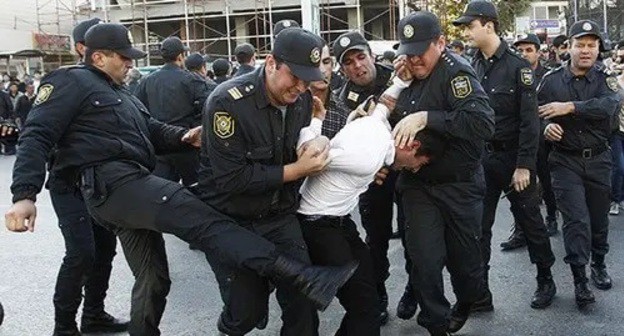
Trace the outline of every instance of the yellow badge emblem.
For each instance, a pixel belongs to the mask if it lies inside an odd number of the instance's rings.
[[[228,112],[215,112],[214,117],[213,130],[215,135],[222,139],[226,139],[230,137],[234,134],[235,128],[235,123],[232,117]]]
[[[619,86],[616,78],[614,77],[607,77],[606,79],[606,83],[609,88],[613,91],[616,92],[619,90]]]
[[[522,68],[520,71],[521,79],[522,83],[528,86],[532,85],[534,81],[533,73],[531,69],[529,68]]]
[[[48,100],[53,91],[54,87],[53,85],[49,84],[45,84],[39,88],[36,99],[35,100],[34,105],[38,105]]]
[[[313,48],[310,54],[310,59],[312,63],[316,64],[320,62],[321,56],[321,52],[319,48]]]
[[[451,85],[454,97],[457,98],[462,99],[468,96],[472,92],[472,88],[470,80],[467,76],[458,76],[451,80]]]

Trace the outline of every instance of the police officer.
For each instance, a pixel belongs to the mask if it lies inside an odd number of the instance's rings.
[[[568,46],[568,37],[563,34],[555,37],[552,41],[550,48],[550,55],[548,65],[551,68],[555,68],[561,65],[561,64],[569,59]]]
[[[49,179],[46,185],[49,189],[52,204],[59,221],[59,225],[65,242],[66,251],[57,277],[54,296],[55,320],[54,335],[77,335],[76,314],[81,302],[84,287],[84,301],[81,328],[81,332],[119,332],[127,330],[128,322],[116,319],[104,311],[104,303],[111,273],[113,259],[116,253],[116,236],[110,231],[96,224],[90,216],[77,188],[70,178],[70,171],[57,169],[58,157],[53,151],[49,164],[50,172]],[[85,43],[86,30],[102,22],[96,18],[79,23],[72,32],[76,50],[82,64],[86,48]]]
[[[234,53],[236,59],[239,64],[238,68],[233,76],[233,77],[237,77],[246,74],[255,70],[256,57],[255,52],[255,48],[251,44],[247,43],[243,43],[236,46]]]
[[[317,36],[298,27],[282,31],[276,38],[274,47],[264,66],[251,73],[237,77],[220,85],[211,96],[204,110],[203,126],[205,130],[202,144],[199,189],[199,196],[211,206],[235,219],[240,226],[256,233],[275,243],[277,250],[305,263],[310,262],[307,250],[295,212],[298,208],[298,191],[301,178],[324,169],[328,151],[296,153],[295,149],[301,128],[309,124],[313,109],[313,98],[308,90],[309,82],[323,79],[319,66],[323,41]],[[224,306],[218,325],[220,331],[229,335],[242,335],[251,331],[268,313],[269,284],[267,279],[245,270],[222,263],[208,255],[220,287]],[[318,319],[311,305],[289,284],[276,283],[278,301],[282,309],[282,335],[317,335]],[[317,99],[316,108],[322,107]]]
[[[226,81],[230,78],[231,70],[231,66],[229,61],[225,59],[218,59],[213,62],[212,67],[215,77],[214,81],[218,84],[220,84]]]
[[[563,219],[562,229],[566,253],[565,262],[570,265],[574,279],[576,303],[581,308],[595,301],[594,295],[588,287],[585,266],[591,261],[591,278],[598,289],[605,290],[611,288],[611,279],[606,271],[605,256],[609,250],[608,237],[608,220],[611,166],[611,156],[608,141],[614,127],[621,98],[618,94],[620,88],[615,77],[611,75],[597,59],[603,41],[597,24],[587,19],[575,23],[569,28],[571,60],[546,75],[538,88],[539,114],[546,123],[544,135],[554,145],[549,157],[552,180],[558,207]]]
[[[508,196],[517,224],[523,227],[527,242],[531,262],[537,265],[537,280],[538,286],[530,303],[533,308],[546,308],[552,301],[556,291],[550,268],[555,260],[540,210],[535,176],[539,129],[535,88],[536,84],[530,64],[511,48],[498,35],[498,16],[496,8],[490,1],[478,0],[469,3],[463,15],[452,23],[464,27],[464,37],[480,50],[474,56],[472,65],[490,99],[490,104],[495,112],[495,132],[493,138],[486,143],[487,154],[483,161],[486,185],[482,224],[481,249],[485,266],[484,277],[486,295],[474,305],[473,310],[480,311],[492,311],[493,307],[488,276],[491,247],[492,229],[495,219],[497,205],[503,192]]]
[[[333,43],[333,50],[342,72],[347,80],[338,91],[339,98],[349,109],[354,110],[370,96],[379,97],[389,85],[393,72],[392,68],[376,63],[368,43],[359,31],[349,31],[339,36]],[[389,317],[387,309],[388,303],[388,297],[385,282],[389,275],[389,263],[387,255],[390,239],[392,235],[392,226],[396,172],[391,172],[382,185],[372,182],[367,191],[360,196],[359,208],[362,224],[366,231],[366,242],[369,246],[373,260],[373,265],[380,302],[381,324],[385,326]],[[406,294],[405,299],[410,302],[410,306],[415,308],[415,298],[411,290],[410,286],[406,286]],[[410,318],[416,313],[414,308],[414,313],[401,315]]]
[[[556,203],[551,183],[550,172],[548,168],[547,158],[550,150],[550,144],[545,142],[542,134],[540,138],[536,164],[537,171],[536,171],[541,187],[543,199],[547,209],[546,224],[549,236],[555,235],[557,231],[556,207]],[[539,58],[540,41],[536,34],[525,34],[519,38],[514,42],[514,46],[530,64],[534,74],[535,82],[539,83],[546,72],[550,69],[541,65]],[[526,238],[522,229],[515,221],[513,226],[512,233],[508,240],[500,244],[503,250],[511,250],[526,246]]]
[[[213,80],[208,77],[208,71],[206,65],[206,57],[198,53],[192,53],[185,59],[184,64],[185,68],[194,76],[199,79],[205,81],[208,89],[207,95],[209,95],[216,86],[217,85]],[[205,98],[204,101],[205,104]]]
[[[206,79],[193,75],[184,69],[185,58],[184,53],[189,50],[177,36],[165,38],[160,47],[161,56],[166,63],[163,67],[144,78],[140,83],[135,94],[158,121],[173,125],[190,128],[200,125],[202,108],[207,98],[216,85],[207,84]],[[199,163],[198,151],[189,151],[182,153],[175,153],[158,156],[158,163],[154,171],[155,175],[177,182],[181,180],[184,186],[189,186],[197,182],[197,171]],[[197,63],[194,58],[193,62]]]
[[[413,264],[411,276],[412,286],[417,293],[421,310],[418,316],[418,323],[429,330],[432,335],[447,335],[447,331],[454,332],[460,329],[467,320],[472,303],[482,296],[482,268],[479,247],[480,222],[483,205],[484,183],[480,160],[483,154],[484,140],[490,138],[494,131],[493,111],[489,105],[487,96],[478,81],[472,68],[462,57],[445,49],[446,44],[438,18],[434,14],[424,11],[417,11],[403,18],[398,25],[400,40],[398,54],[403,58],[395,64],[396,71],[404,80],[406,75],[414,79],[412,84],[401,93],[391,116],[396,142],[403,146],[407,145],[419,130],[425,129],[438,133],[447,139],[447,147],[444,154],[417,172],[401,171],[397,184],[406,219],[405,230],[407,249]],[[450,274],[459,309],[450,317],[450,305],[444,294],[442,271],[445,265]]]
[[[15,164],[11,189],[14,203],[5,215],[7,229],[17,232],[34,231],[36,211],[35,201],[44,181],[46,155],[56,143],[58,149],[55,170],[65,172],[68,180],[80,185],[80,191],[89,212],[98,223],[115,231],[121,242],[130,267],[135,277],[132,296],[130,335],[159,335],[158,325],[161,319],[170,285],[165,247],[161,232],[171,233],[198,246],[208,255],[217,255],[223,261],[271,277],[273,281],[291,283],[309,298],[320,310],[328,306],[337,290],[355,270],[356,265],[334,268],[326,268],[307,266],[276,251],[275,245],[253,233],[234,224],[231,219],[203,203],[178,183],[159,178],[150,173],[156,163],[155,150],[162,151],[188,150],[199,145],[201,128],[188,129],[164,124],[151,117],[142,103],[122,87],[123,79],[134,59],[147,56],[131,46],[128,29],[119,24],[99,24],[91,28],[86,35],[87,52],[84,66],[58,69],[43,80],[33,109],[22,134]]]

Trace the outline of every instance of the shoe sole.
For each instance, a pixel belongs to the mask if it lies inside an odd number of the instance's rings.
[[[595,303],[595,299],[591,299],[593,300],[576,301],[576,304],[579,309],[581,309],[585,308],[590,305],[594,303]]]
[[[470,312],[473,313],[487,312],[491,312],[495,310],[494,309],[493,305],[489,305],[491,306],[485,306],[475,307],[474,309],[472,306]]]
[[[501,250],[504,251],[510,251],[526,247],[526,245],[521,245],[519,246],[513,246],[507,247],[501,246]]]
[[[337,273],[333,278],[338,280],[335,282],[330,282],[326,287],[321,289],[318,297],[320,297],[320,301],[313,300],[316,307],[319,311],[325,311],[331,303],[336,295],[338,289],[342,287],[353,275],[359,266],[359,262],[354,261],[344,266],[348,267]]]
[[[597,283],[593,282],[594,287],[598,288],[597,289],[605,291],[611,289],[612,287],[612,285],[598,285]]]

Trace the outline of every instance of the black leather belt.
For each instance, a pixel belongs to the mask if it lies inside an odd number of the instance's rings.
[[[517,141],[490,141],[485,143],[485,148],[488,152],[503,151],[510,151],[518,149],[518,145]]]
[[[574,156],[581,157],[585,159],[590,159],[601,154],[611,147],[606,144],[604,144],[599,146],[593,147],[584,148],[579,150],[573,150],[562,148],[556,145],[554,146],[554,150],[558,152]]]
[[[329,221],[333,221],[341,223],[350,217],[350,215],[341,216],[321,215],[309,215],[299,214],[301,220],[309,222],[319,221],[320,220]]]

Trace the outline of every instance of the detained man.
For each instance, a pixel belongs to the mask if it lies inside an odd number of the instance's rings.
[[[395,147],[387,117],[389,112],[388,108],[382,104],[373,109],[371,114],[352,121],[364,108],[366,102],[349,116],[348,123],[331,140],[321,135],[324,113],[315,115],[309,127],[302,130],[298,147],[299,151],[310,150],[323,151],[329,146],[329,163],[325,170],[316,175],[306,177],[301,189],[301,204],[298,212],[302,230],[312,262],[317,265],[344,265],[354,260],[359,261],[359,266],[351,279],[338,291],[337,296],[346,312],[336,335],[380,335],[378,295],[371,255],[367,245],[362,240],[350,214],[357,205],[359,196],[366,191],[375,178],[378,171],[385,166],[392,166],[396,169],[407,169],[417,171],[431,159],[442,152],[444,144],[442,138],[428,131],[420,132],[409,146],[402,148]],[[394,83],[384,94],[397,98],[401,90],[409,85],[396,77]]]

